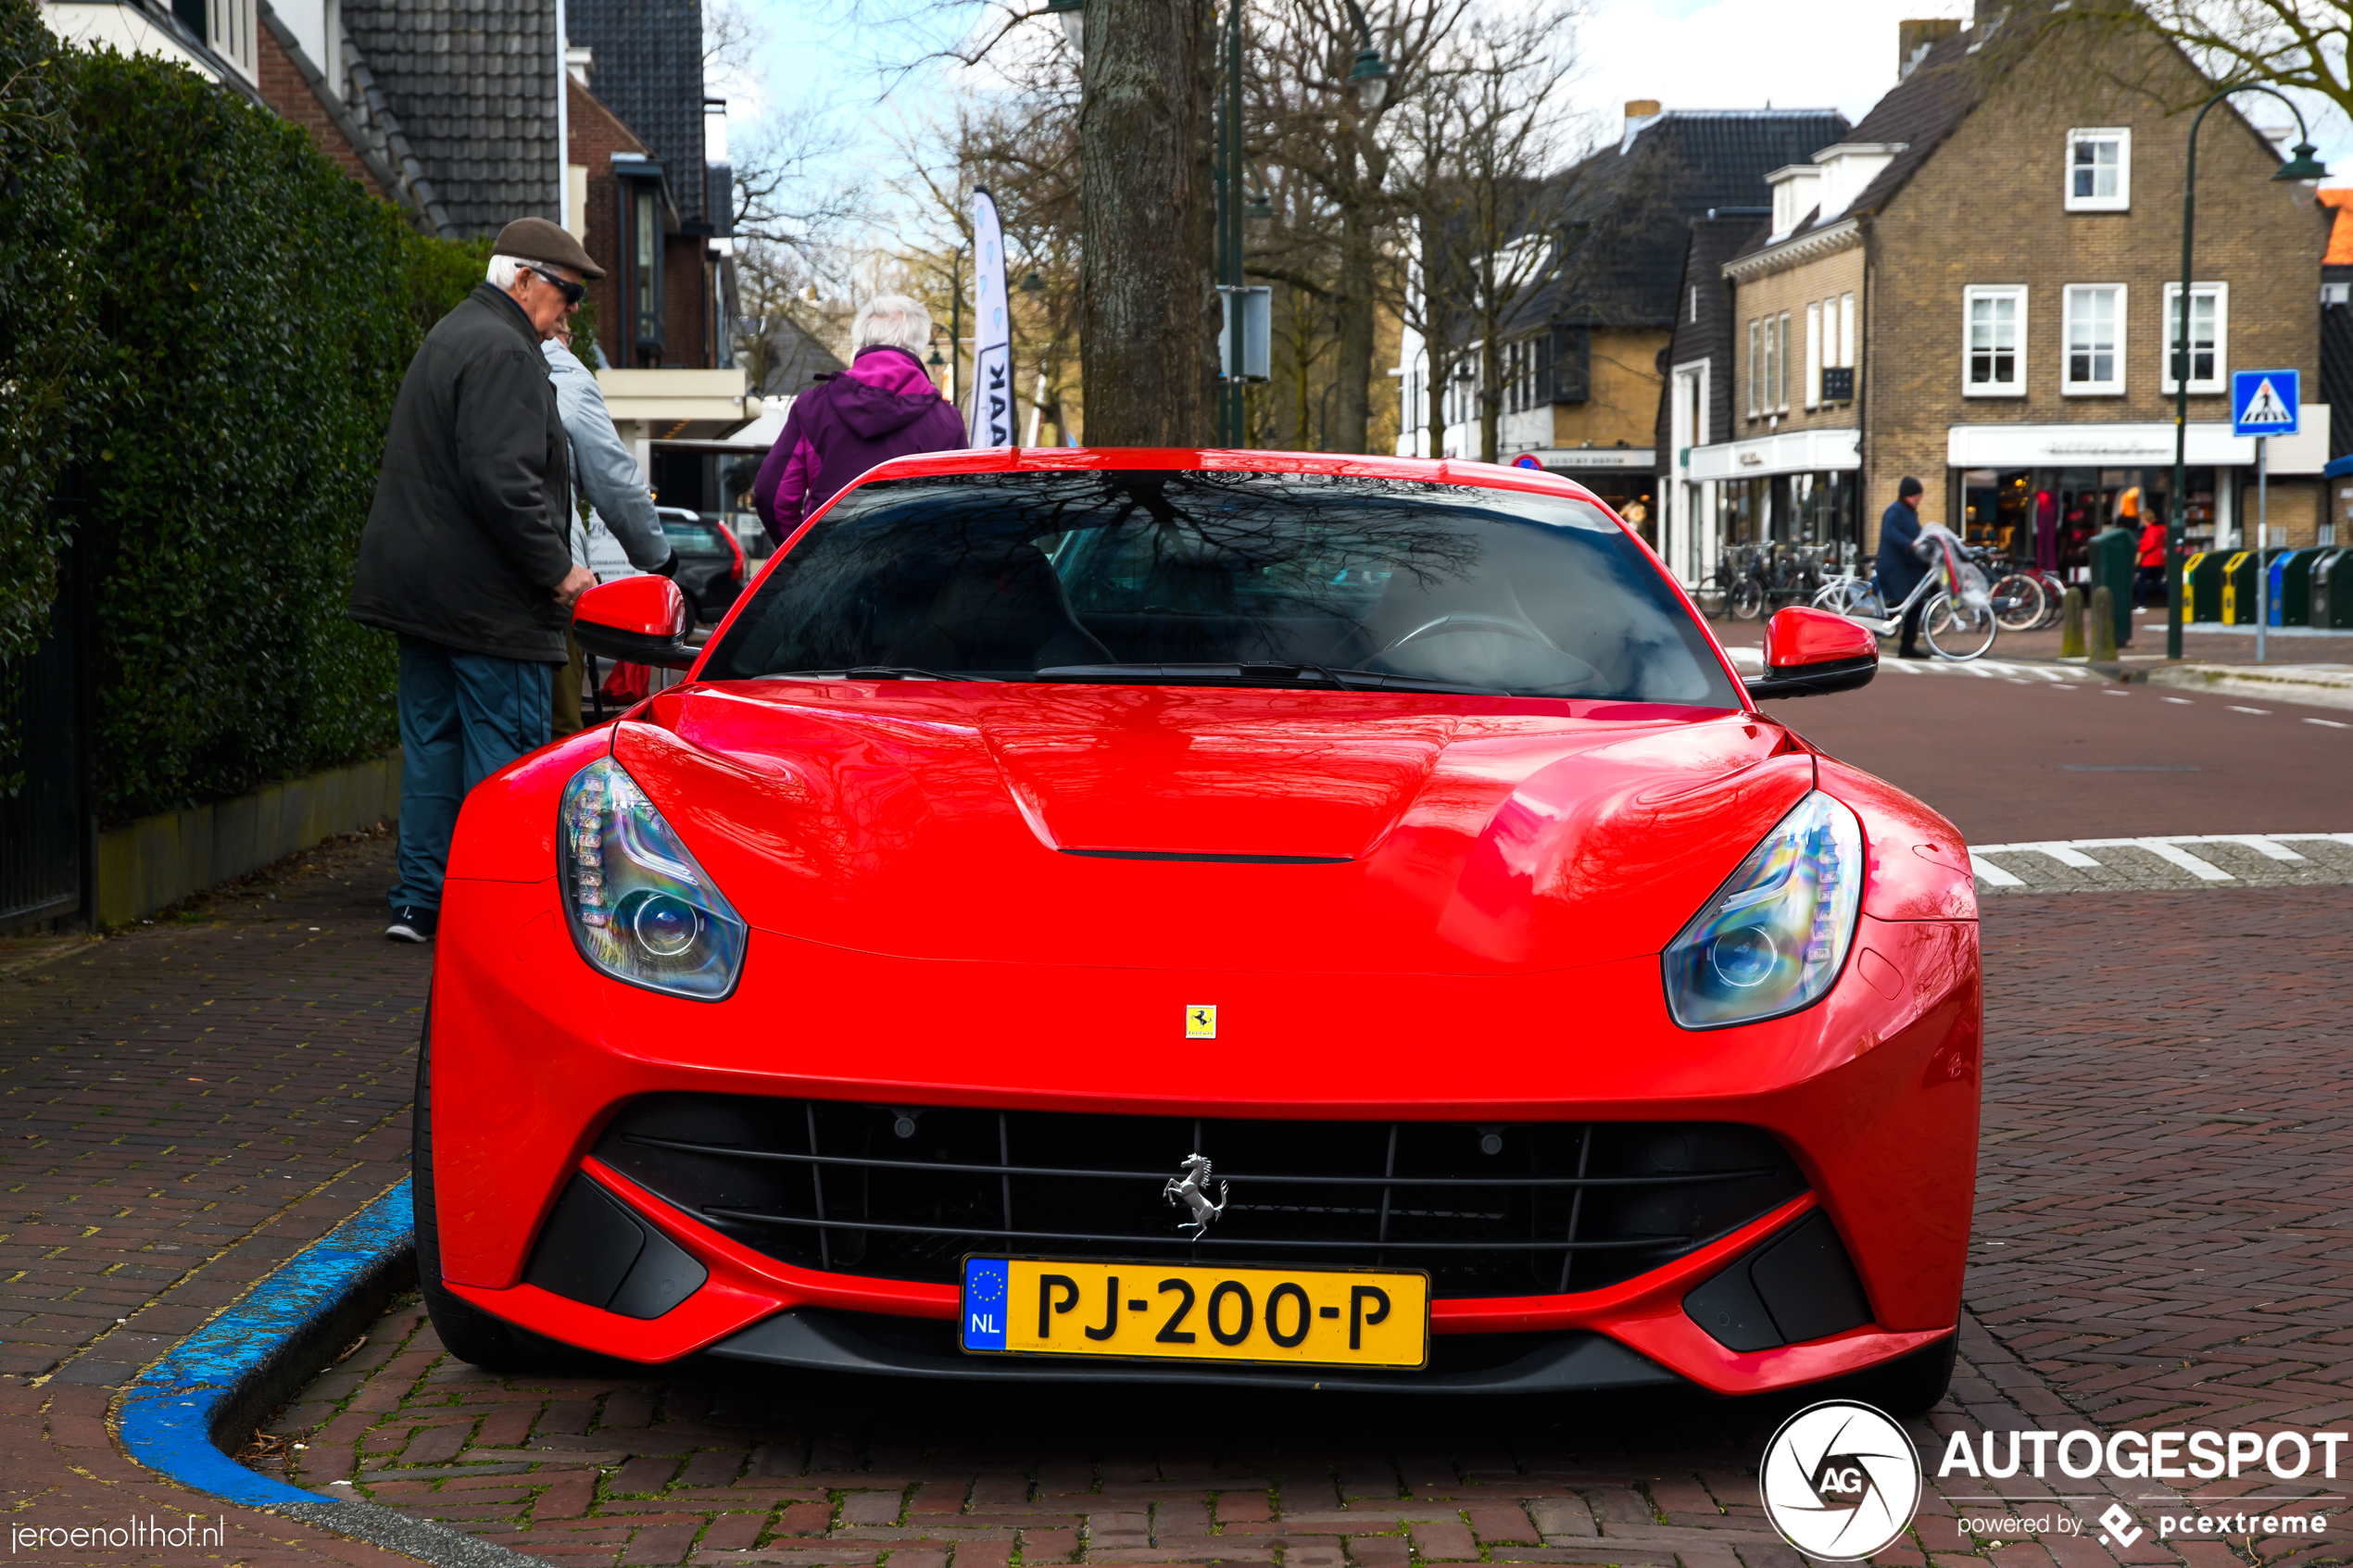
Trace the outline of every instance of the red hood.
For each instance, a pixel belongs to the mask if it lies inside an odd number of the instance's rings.
[[[897,956],[1099,966],[1475,973],[1567,967],[1657,951],[1814,780],[1813,759],[1767,720],[1646,706],[1230,689],[767,682],[662,693],[646,721],[620,724],[613,749],[730,899],[755,926],[805,939]]]

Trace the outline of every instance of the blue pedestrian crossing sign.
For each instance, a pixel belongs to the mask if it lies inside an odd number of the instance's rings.
[[[2233,432],[2235,436],[2272,436],[2296,434],[2299,425],[2299,372],[2295,369],[2234,371],[2233,390]]]

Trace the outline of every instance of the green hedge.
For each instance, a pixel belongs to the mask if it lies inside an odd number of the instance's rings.
[[[486,247],[422,238],[314,148],[301,130],[170,63],[48,46],[53,64],[37,71],[70,114],[46,121],[78,144],[79,171],[63,155],[46,161],[64,233],[77,171],[82,241],[55,246],[81,268],[82,318],[74,383],[87,393],[44,426],[84,475],[83,555],[95,590],[99,630],[96,806],[108,822],[216,798],[382,751],[396,741],[394,641],[346,620],[352,564],[371,496],[392,401],[422,332],[479,280]],[[10,495],[0,521],[0,572],[19,555],[54,556],[54,527]],[[0,240],[0,320],[43,303],[28,259],[23,286],[9,259],[35,246]],[[42,29],[24,0],[0,0],[0,34]],[[34,583],[23,601],[44,612],[51,594]],[[22,607],[0,600],[0,638]],[[26,491],[54,477],[27,470]],[[0,342],[0,369],[20,352]]]
[[[64,543],[63,521],[50,503],[70,447],[59,433],[88,422],[110,399],[90,370],[95,345],[87,310],[88,263],[102,238],[82,198],[84,175],[72,120],[68,69],[56,40],[23,0],[0,7],[0,659],[29,653],[44,639],[57,584],[57,555]]]

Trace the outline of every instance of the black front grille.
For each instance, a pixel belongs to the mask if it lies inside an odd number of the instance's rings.
[[[596,1157],[715,1229],[764,1254],[803,1267],[878,1277],[953,1283],[961,1256],[970,1251],[1223,1262],[1428,1269],[1438,1297],[1514,1296],[1603,1287],[1658,1266],[1742,1225],[1805,1190],[1788,1153],[1765,1131],[1726,1123],[1329,1122],[1123,1116],[661,1094],[628,1105],[598,1141]],[[1226,1183],[1227,1206],[1198,1242],[1177,1229],[1189,1212],[1163,1191],[1196,1150],[1213,1160],[1211,1197]]]

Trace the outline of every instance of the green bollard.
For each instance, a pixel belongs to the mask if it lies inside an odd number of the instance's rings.
[[[2065,589],[2062,599],[2062,636],[2060,658],[2082,658],[2085,652],[2084,631],[2084,606],[2081,588],[2070,584]]]
[[[2094,662],[2114,662],[2118,656],[2114,598],[2110,588],[2105,583],[2094,589],[2089,608],[2092,624],[2092,642],[2091,658]]]

